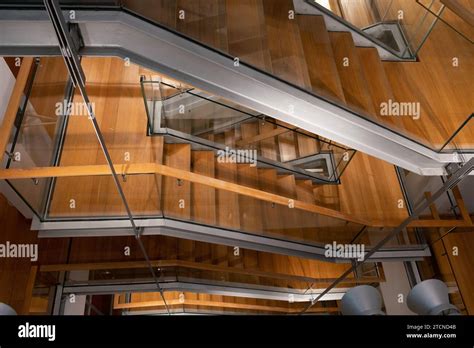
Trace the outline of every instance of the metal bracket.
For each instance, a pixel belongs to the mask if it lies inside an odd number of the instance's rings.
[[[83,40],[79,25],[76,23],[70,23],[69,21],[68,26],[69,31],[72,41],[71,39],[71,44],[74,45],[74,49],[78,52],[85,46],[84,44],[84,40]]]
[[[6,151],[4,152],[5,154],[10,160],[15,161],[14,158],[14,154],[15,153]]]
[[[448,175],[452,175],[453,174],[463,166],[459,163],[450,163],[445,167],[448,174]]]

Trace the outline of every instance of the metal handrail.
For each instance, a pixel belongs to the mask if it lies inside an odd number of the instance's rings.
[[[294,129],[282,124],[277,123],[271,119],[266,119],[267,116],[262,114],[255,115],[239,109],[237,109],[229,105],[210,99],[198,94],[194,93],[195,88],[189,88],[183,92],[191,95],[208,101],[209,102],[228,108],[241,113],[245,114],[254,119],[259,120],[265,119],[265,122],[272,123],[280,128],[284,128],[290,131],[312,138],[328,145],[329,146],[333,146],[345,151],[354,151],[354,150],[335,143],[331,141],[327,141],[323,139],[317,135],[311,134],[307,132],[303,132],[296,128]],[[179,90],[178,87],[172,85],[168,83],[161,81],[153,81],[141,79],[141,84],[155,84],[155,83]],[[169,100],[178,96],[174,95],[163,99],[161,101]],[[235,123],[244,122],[249,119],[244,119]],[[142,88],[142,92],[144,92],[144,88]]]
[[[192,88],[185,89],[183,93],[188,94],[219,106],[224,107],[243,114],[247,117],[229,123],[212,130],[214,132],[224,129],[232,128],[244,123],[254,120],[258,122],[264,121],[284,129],[283,133],[292,132],[315,140],[321,143],[329,149],[327,150],[321,150],[317,153],[306,156],[300,156],[294,160],[308,158],[318,154],[329,154],[331,157],[331,169],[328,178],[313,174],[305,171],[305,169],[294,166],[290,163],[280,162],[258,156],[257,162],[267,166],[269,165],[278,169],[284,170],[296,175],[303,175],[309,179],[318,181],[323,184],[336,184],[340,183],[340,178],[345,169],[354,155],[356,151],[341,146],[330,141],[326,141],[317,136],[281,125],[261,114],[257,115],[250,113],[198,94],[194,93]],[[190,134],[165,126],[160,127],[163,131],[157,133],[151,128],[154,122],[153,117],[150,113],[146,92],[144,84],[157,84],[161,87],[162,85],[179,90],[176,86],[162,81],[145,80],[143,75],[140,80],[146,111],[148,117],[149,135],[158,134],[163,134],[174,138],[181,139],[203,146],[212,150],[224,150],[223,144],[211,142],[196,135]],[[334,147],[346,153],[351,153],[346,165],[342,166],[342,170],[338,171],[341,166],[343,159],[336,161],[334,157]],[[168,101],[179,95],[175,94],[167,98],[163,98],[159,101]],[[164,122],[167,121],[165,116]]]
[[[324,101],[366,121],[378,126],[391,133],[408,140],[428,150],[438,152],[439,149],[428,144],[425,141],[414,138],[400,130],[393,129],[379,121],[373,119],[368,115],[352,109],[348,106],[335,101],[329,98],[319,94],[314,91],[306,89],[269,72],[255,66],[244,61],[240,61],[240,65],[244,66],[270,77],[290,87]],[[204,43],[156,21],[149,18],[128,8],[120,0],[115,1],[111,1],[109,5],[101,4],[92,8],[97,10],[112,11],[119,11],[127,14],[158,27],[166,31],[178,36],[207,49],[223,57],[227,58],[233,62],[234,57],[227,52],[221,50]],[[10,3],[0,3],[0,9],[22,9],[20,10],[37,9],[43,7],[38,0],[38,4],[15,2],[11,1]],[[88,5],[72,4],[65,4],[61,7],[66,10],[79,9],[88,9],[93,6]],[[338,17],[331,13],[333,16]]]

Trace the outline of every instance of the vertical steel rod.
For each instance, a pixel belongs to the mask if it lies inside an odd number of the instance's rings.
[[[168,314],[171,314],[162,289],[154,271],[146,251],[140,238],[141,230],[136,224],[114,167],[112,159],[106,145],[101,131],[97,121],[85,87],[85,76],[72,38],[67,29],[67,25],[61,11],[60,5],[58,0],[44,0],[45,6],[56,33],[61,51],[63,57],[73,83],[79,90],[85,104],[97,138],[111,171],[114,182],[124,205],[135,235],[136,239],[148,265],[152,276],[158,288],[164,302]]]

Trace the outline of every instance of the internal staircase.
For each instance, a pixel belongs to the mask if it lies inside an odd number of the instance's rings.
[[[222,0],[208,1],[205,6],[197,1],[177,1],[160,2],[154,6],[126,0],[122,5],[127,9],[194,39],[208,46],[227,53],[243,64],[248,64],[293,85],[322,97],[334,104],[356,113],[358,117],[382,126],[378,133],[383,134],[387,129],[402,136],[397,141],[400,145],[408,139],[418,143],[407,146],[413,151],[420,143],[425,147],[417,149],[430,159],[423,170],[409,168],[401,163],[375,153],[367,133],[363,146],[333,137],[328,137],[340,143],[425,175],[436,175],[445,174],[444,169],[435,168],[428,164],[431,160],[442,162],[463,161],[450,156],[440,155],[431,150],[440,148],[455,130],[444,130],[450,127],[437,124],[426,117],[418,122],[411,117],[389,117],[382,110],[382,103],[394,103],[415,100],[422,100],[420,114],[431,115],[435,112],[419,93],[405,81],[397,77],[392,67],[397,64],[418,64],[414,62],[392,62],[389,70],[383,63],[376,43],[371,47],[361,43],[348,28],[344,31],[327,30],[327,18],[321,15],[302,14],[296,13],[294,4],[304,3],[309,6],[304,0],[273,0],[244,1]],[[324,131],[311,130],[316,134],[325,135]],[[176,14],[180,11],[186,14],[182,19]],[[392,144],[387,150],[395,151],[396,146]],[[402,158],[408,159],[412,156],[407,153]],[[240,25],[243,17],[247,25]],[[421,165],[428,158],[416,162]],[[379,143],[377,151],[383,150]],[[354,127],[354,136],[358,131]]]
[[[271,235],[282,238],[314,243],[328,241],[328,237],[337,230],[339,241],[349,242],[361,228],[358,224],[349,224],[345,221],[321,216],[315,217],[311,214],[299,211],[288,212],[288,208],[234,193],[180,181],[169,177],[164,177],[162,190],[163,204],[163,214],[167,217],[193,221],[219,227]],[[181,169],[191,171],[208,176],[273,193],[298,200],[335,209],[340,208],[337,188],[331,185],[323,185],[313,184],[310,180],[298,179],[293,175],[279,174],[276,169],[257,168],[248,164],[230,163],[220,163],[212,151],[193,151],[190,144],[164,144],[164,164]],[[189,202],[184,209],[179,206],[179,199]]]
[[[363,114],[368,119],[395,129],[404,129],[406,121],[399,118],[386,118],[380,115],[380,104],[389,100],[403,100],[410,91],[395,85],[396,81],[387,75],[376,48],[357,47],[348,32],[328,32],[322,16],[299,15],[288,21],[288,14],[294,10],[292,0],[216,0],[208,1],[180,0],[171,1],[123,1],[128,7],[197,40],[224,51],[262,70],[326,98],[334,103]],[[360,234],[362,226],[344,220],[309,213],[228,191],[165,176],[158,176],[160,197],[159,208],[165,217],[180,220],[306,243],[327,243],[335,240],[339,243],[370,243],[368,234]],[[215,151],[196,146],[185,140],[169,141],[164,139],[158,162],[168,166],[257,189],[334,210],[341,209],[336,185],[328,185],[304,175],[270,167],[219,161]],[[155,242],[148,251],[154,260],[160,257],[153,249],[167,252],[160,258],[252,271],[264,269],[275,273],[296,272],[322,280],[318,285],[323,286],[338,276],[348,266],[304,260],[242,248],[237,258],[233,247],[177,238],[142,236]],[[259,118],[239,123],[237,127],[224,129],[218,128],[196,134],[192,128],[186,130],[204,140],[233,148],[241,146],[255,149],[261,157],[295,167],[295,161],[322,151],[328,142],[325,138],[316,138],[302,132],[295,132],[292,125],[271,117]],[[199,295],[186,294],[183,302],[179,292],[169,294],[169,300],[176,301],[175,306],[188,305],[193,309],[211,299],[217,307],[269,312],[268,303],[246,303],[242,300],[226,300],[196,291]],[[284,280],[267,283],[250,272],[245,281],[258,285],[270,285],[282,288],[307,289],[311,282],[300,279],[295,283]],[[222,270],[202,278],[231,283],[244,282],[243,276],[234,278],[228,275],[231,270]],[[144,302],[138,296],[130,301],[116,295],[116,309],[126,309],[123,303]],[[155,303],[134,306],[138,308],[150,307],[162,309],[165,303]],[[270,307],[290,312],[302,309],[289,308],[272,303]],[[158,292],[148,296],[147,301],[161,301]],[[179,10],[184,10],[187,16],[182,20],[177,17]],[[221,304],[241,301],[241,307]],[[363,283],[361,279],[351,279],[352,283]],[[378,282],[383,277],[379,276],[369,282]],[[189,126],[182,118],[179,123]],[[253,309],[244,305],[255,305]],[[310,171],[316,168],[302,168]],[[325,311],[335,312],[334,308]]]
[[[342,173],[356,151],[352,150],[268,116],[259,114],[201,91],[181,86],[176,86],[160,81],[153,81],[153,76],[142,76],[141,81],[146,110],[149,120],[149,132],[152,136],[163,135],[166,143],[190,143],[193,149],[213,149],[220,162],[248,163],[259,168],[276,168],[279,174],[292,174],[301,179],[307,179],[319,184],[339,184]]]
[[[294,4],[307,1],[278,0],[212,0],[204,2],[195,0],[155,1],[141,1],[123,0],[116,3],[112,11],[89,11],[86,6],[82,11],[80,23],[71,22],[81,32],[88,32],[82,38],[80,55],[112,55],[121,57],[196,87],[310,132],[422,175],[448,175],[447,164],[467,161],[453,149],[445,153],[438,152],[444,143],[457,129],[442,119],[445,109],[442,103],[436,104],[442,111],[435,110],[427,99],[436,97],[436,88],[429,89],[429,79],[423,79],[424,68],[415,74],[426,83],[429,95],[420,92],[420,85],[410,80],[413,74],[396,67],[405,64],[419,65],[418,62],[394,62],[382,64],[378,47],[361,47],[350,31],[328,31],[328,24],[323,16],[295,13]],[[33,45],[41,52],[51,52],[51,42],[44,39],[32,42],[31,38],[21,36],[12,26],[12,21],[0,23],[10,41],[18,44],[0,47],[0,51],[21,52],[22,47]],[[427,116],[416,122],[410,117],[388,117],[383,115],[381,103],[409,102],[422,100],[420,113]],[[13,22],[27,31],[42,33],[41,37],[51,37],[51,28],[45,18],[31,21],[31,10],[16,13],[7,10],[6,16],[13,16]],[[455,124],[460,125],[464,121],[458,115],[471,112],[464,108],[457,114]],[[469,139],[469,130],[463,138]]]
[[[292,0],[246,0],[242,1],[228,0],[212,0],[203,4],[198,1],[160,1],[154,7],[145,2],[124,1],[125,7],[189,36],[203,43],[227,52],[245,62],[295,85],[331,99],[339,105],[344,105],[361,113],[369,118],[385,122],[391,122],[388,118],[382,119],[379,113],[381,101],[395,100],[394,92],[387,76],[376,48],[357,47],[350,32],[328,32],[323,16],[295,14],[290,20],[288,15],[295,12]],[[180,20],[176,14],[181,10],[189,15]],[[245,17],[245,26],[240,22]]]

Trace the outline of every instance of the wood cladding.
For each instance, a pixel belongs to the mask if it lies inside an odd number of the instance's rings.
[[[350,226],[332,225],[323,217],[316,217],[311,212],[379,226],[395,226],[407,216],[406,210],[397,208],[398,200],[403,198],[393,166],[358,152],[347,168],[339,186],[314,185],[289,175],[280,175],[275,170],[215,162],[212,152],[194,151],[186,144],[164,144],[163,138],[146,136],[146,118],[138,79],[146,70],[135,65],[125,67],[122,60],[114,58],[86,58],[82,61],[87,77],[90,96],[96,107],[97,118],[115,163],[123,163],[126,151],[131,159],[127,165],[117,164],[117,173],[128,175],[122,184],[134,214],[144,216],[165,213],[170,216],[210,224],[265,233],[276,232],[285,236],[307,240],[345,238]],[[236,56],[247,62],[298,85],[362,112],[368,117],[427,141],[434,146],[441,144],[474,109],[470,77],[472,73],[472,49],[443,25],[436,26],[419,55],[419,62],[382,62],[374,49],[356,47],[348,33],[328,33],[322,17],[298,16],[290,22],[287,12],[292,9],[291,1],[254,0],[164,1],[130,2],[129,6],[144,6],[147,15],[198,40]],[[50,211],[52,217],[114,216],[124,212],[107,167],[88,120],[77,117],[70,119],[60,166],[52,171],[18,170],[16,174],[36,177],[58,175]],[[225,280],[251,279],[256,282],[270,273],[278,279],[278,286],[303,285],[310,279],[323,283],[340,275],[348,266],[243,250],[240,257],[235,257],[231,247],[157,236],[143,239],[148,252],[156,262],[174,262],[179,265],[208,271],[234,273],[225,276]],[[270,124],[257,123],[240,128],[240,134],[231,131],[218,135],[228,145],[257,143],[260,152],[275,160],[281,153],[285,161],[315,150],[320,144],[307,142]],[[124,262],[123,247],[131,244],[135,262],[140,262],[140,254],[132,239],[126,238],[72,239],[70,263],[97,262]],[[289,310],[282,304],[252,300],[233,299],[203,294],[187,294],[185,304],[188,308],[213,307],[237,310],[283,312]],[[419,100],[422,107],[422,118],[417,121],[405,118],[382,118],[378,111],[379,104],[388,99],[403,101]],[[62,264],[65,247],[57,245],[63,241],[44,240],[41,245],[51,254],[40,262]],[[463,220],[445,221],[436,219],[413,222],[412,226],[445,227],[457,225],[467,226],[471,220],[464,210]],[[162,307],[158,297],[142,298],[137,294],[136,307]],[[452,245],[470,245],[471,236],[454,234],[449,236]],[[458,270],[472,269],[471,257],[452,259]],[[461,272],[458,276],[462,293],[472,293],[468,276]],[[472,144],[474,133],[469,130],[459,137],[461,144]],[[180,22],[176,14],[181,8],[191,15]],[[453,54],[460,57],[460,66],[455,69],[450,65]],[[78,207],[72,212],[67,204],[73,197]],[[297,209],[290,212],[286,205],[293,198]],[[319,223],[328,228],[315,232],[314,226]],[[347,68],[342,65],[345,56],[352,62]],[[182,210],[177,203],[181,199],[188,203]],[[465,298],[466,305],[472,307],[472,299]],[[131,175],[141,171],[147,175]],[[97,173],[105,175],[89,177]]]

